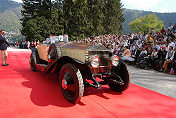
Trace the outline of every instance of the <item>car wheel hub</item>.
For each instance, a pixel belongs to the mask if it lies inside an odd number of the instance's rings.
[[[67,83],[65,79],[63,79],[62,82],[62,87],[65,89],[67,89]]]

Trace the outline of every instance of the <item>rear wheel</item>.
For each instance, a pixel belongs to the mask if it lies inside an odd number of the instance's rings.
[[[30,66],[32,71],[35,72],[37,68],[35,64],[34,58],[31,53],[30,60]]]
[[[131,77],[129,73],[125,64],[124,63],[120,63],[117,67],[113,67],[112,69],[112,73],[114,73],[121,77],[121,78],[124,82],[124,85],[116,84],[115,84],[112,82],[108,82],[108,84],[111,89],[112,90],[118,92],[122,92],[128,88],[130,84],[131,78]],[[117,78],[113,78],[111,79],[120,80]]]
[[[60,71],[59,78],[60,86],[63,94],[66,100],[67,100],[72,103],[76,103],[80,100],[83,95],[84,91],[84,87],[83,80],[80,70],[75,66],[71,64],[67,64],[63,65],[63,66]]]

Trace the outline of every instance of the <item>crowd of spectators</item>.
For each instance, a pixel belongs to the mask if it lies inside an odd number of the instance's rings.
[[[103,45],[110,50],[111,53],[120,56],[122,60],[134,63],[137,68],[140,67],[140,68],[151,69],[151,68],[157,70],[157,71],[170,72],[170,74],[174,74],[174,70],[176,70],[176,25],[173,26],[171,22],[170,25],[166,30],[163,26],[160,32],[155,32],[155,30],[153,27],[149,32],[139,33],[120,34],[110,35],[104,35],[96,36],[91,38],[87,38],[81,41],[82,42],[93,44],[98,44]]]
[[[20,48],[21,49],[30,49],[31,47],[35,48],[40,42],[39,40],[37,41],[31,41],[33,42],[26,41],[22,41],[18,42],[18,41],[13,43],[13,46],[16,47]]]
[[[114,54],[119,56],[121,61],[122,60],[128,62],[130,63],[128,64],[135,64],[135,67],[139,68],[138,67],[146,69],[154,69],[158,71],[166,72],[170,72],[170,74],[174,74],[174,69],[176,72],[176,24],[173,26],[171,22],[169,26],[166,30],[163,26],[160,32],[155,32],[155,29],[153,28],[148,32],[141,33],[141,32],[137,33],[119,34],[111,35],[109,34],[101,35],[85,39],[80,41],[81,42],[87,43],[95,45],[96,44],[104,45],[110,51],[110,55],[114,55]],[[15,47],[26,49],[34,48],[40,43],[39,40],[34,42],[25,41],[15,42]]]

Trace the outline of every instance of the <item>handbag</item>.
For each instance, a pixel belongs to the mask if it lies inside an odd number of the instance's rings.
[[[174,75],[174,68],[171,68],[170,73],[172,75]]]

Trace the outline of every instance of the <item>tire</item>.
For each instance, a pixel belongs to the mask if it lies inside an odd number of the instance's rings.
[[[80,101],[80,100],[83,95],[84,91],[84,87],[83,80],[80,70],[75,66],[71,64],[66,64],[64,65],[63,65],[60,71],[59,77],[59,81],[62,92],[66,100],[67,100],[72,103],[76,103]]]
[[[120,76],[123,81],[124,81],[124,85],[115,84],[111,82],[108,82],[108,86],[112,89],[111,90],[118,92],[120,92],[120,93],[126,90],[129,86],[131,82],[131,78],[130,74],[127,69],[127,67],[124,63],[120,63],[117,67],[113,67],[112,69],[113,71],[112,72]],[[113,78],[113,79],[117,80],[117,78]]]
[[[37,67],[36,67],[33,56],[32,55],[31,53],[30,60],[30,66],[32,71],[35,72],[36,72]]]

